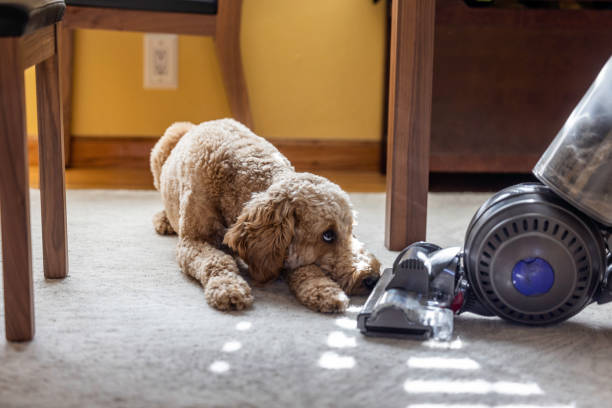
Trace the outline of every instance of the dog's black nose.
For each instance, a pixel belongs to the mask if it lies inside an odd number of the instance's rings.
[[[367,277],[363,280],[363,284],[366,288],[370,289],[373,289],[378,281],[379,278],[370,276],[371,277]]]

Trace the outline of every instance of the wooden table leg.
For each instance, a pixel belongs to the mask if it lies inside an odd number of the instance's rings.
[[[10,341],[23,341],[32,340],[34,333],[34,308],[33,301],[29,193],[25,101],[24,72],[22,63],[20,38],[0,37],[0,55],[2,59],[0,66],[0,215],[2,231],[2,245],[6,338]]]
[[[65,195],[64,150],[62,107],[58,63],[59,59],[57,51],[53,56],[36,65],[36,84],[38,108],[39,158],[41,201],[44,266],[44,273],[46,278],[62,278],[66,276],[68,267]],[[56,25],[56,45],[59,38]]]
[[[390,66],[389,81],[389,107],[387,160],[387,192],[385,245],[392,250],[400,250],[411,243],[425,239],[426,227],[430,142],[430,131],[432,92],[435,4],[435,0],[393,0],[391,15]]]

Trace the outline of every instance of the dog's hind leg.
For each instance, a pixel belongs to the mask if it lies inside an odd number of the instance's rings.
[[[216,248],[204,241],[181,238],[177,246],[177,256],[179,264],[183,272],[198,280],[204,288],[206,299],[209,305],[221,310],[239,310],[249,307],[253,301],[250,285],[239,275],[238,267],[233,257]]]
[[[166,214],[165,210],[162,210],[154,215],[153,220],[153,224],[156,232],[160,235],[171,235],[176,234],[169,221]]]

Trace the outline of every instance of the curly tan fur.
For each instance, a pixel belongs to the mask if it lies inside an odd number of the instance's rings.
[[[178,233],[177,259],[183,271],[202,283],[208,304],[223,310],[247,308],[253,301],[250,287],[240,275],[235,258],[222,249],[228,250],[248,263],[248,273],[257,283],[277,279],[284,270],[290,287],[301,303],[314,310],[325,312],[341,312],[348,304],[347,294],[367,294],[366,282],[378,279],[380,264],[352,234],[353,214],[348,195],[327,179],[307,173],[296,173],[290,163],[276,148],[241,124],[230,118],[195,125],[183,122],[171,125],[151,152],[151,170],[165,208],[154,217],[155,230],[161,234]],[[325,231],[333,231],[335,238],[331,244],[322,239]]]
[[[159,190],[159,176],[163,165],[174,147],[183,135],[195,125],[188,122],[176,122],[167,129],[163,137],[163,143],[157,143],[152,150],[150,157],[150,165],[154,180],[154,187]]]

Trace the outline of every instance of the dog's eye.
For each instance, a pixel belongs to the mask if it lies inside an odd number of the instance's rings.
[[[326,230],[322,235],[322,238],[324,242],[328,243],[332,243],[335,241],[336,237],[335,231],[331,229],[328,229],[330,230]]]

